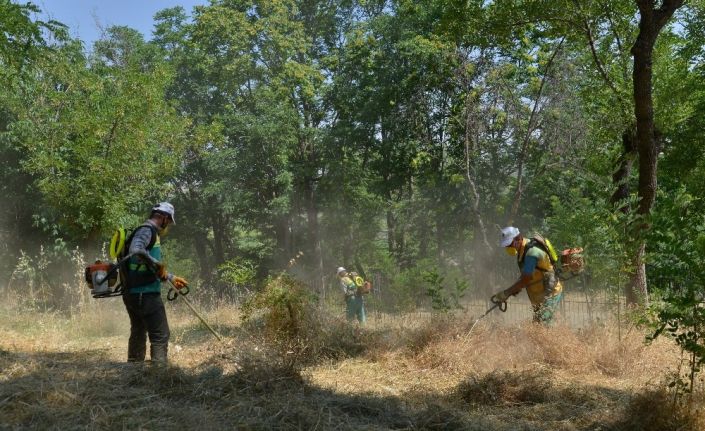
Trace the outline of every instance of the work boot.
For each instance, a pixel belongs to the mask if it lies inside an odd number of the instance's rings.
[[[151,344],[150,349],[151,363],[157,365],[167,365],[167,360],[168,344]]]
[[[142,362],[145,360],[146,350],[146,339],[138,340],[131,337],[128,343],[128,362]]]

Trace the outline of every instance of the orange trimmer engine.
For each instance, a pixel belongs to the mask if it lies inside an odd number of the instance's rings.
[[[566,249],[561,252],[561,269],[564,271],[569,271],[574,274],[578,274],[583,272],[585,267],[585,262],[582,248],[574,248]]]
[[[85,268],[85,279],[91,291],[91,295],[95,298],[107,297],[120,295],[118,279],[118,274],[117,265],[99,260]]]

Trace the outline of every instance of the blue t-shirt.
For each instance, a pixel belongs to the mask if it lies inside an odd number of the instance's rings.
[[[536,269],[537,265],[540,260],[544,258],[546,253],[538,247],[534,246],[529,249],[526,253],[524,257],[524,265],[522,271],[523,275],[531,275]]]
[[[524,260],[524,265],[522,271],[523,275],[531,275],[535,271],[538,261],[539,260],[535,257],[531,256],[526,256]]]

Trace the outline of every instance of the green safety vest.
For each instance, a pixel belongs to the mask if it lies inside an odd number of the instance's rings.
[[[129,260],[127,273],[129,293],[133,294],[142,293],[159,293],[161,290],[161,281],[154,270],[153,270],[138,257],[133,257]],[[152,244],[147,247],[148,254],[157,261],[161,261],[161,252],[160,239],[156,229],[150,225],[141,225],[140,227],[147,226],[152,230],[153,239]]]

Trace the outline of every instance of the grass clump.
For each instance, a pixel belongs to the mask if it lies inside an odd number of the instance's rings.
[[[552,375],[549,370],[542,368],[531,370],[525,370],[517,372],[505,371],[496,371],[483,375],[472,375],[456,387],[456,396],[465,403],[474,406],[486,406],[507,405],[528,403],[535,404],[547,402],[554,391]]]
[[[310,287],[286,274],[269,281],[262,290],[246,300],[241,309],[243,322],[250,334],[261,338],[262,342],[276,348],[290,366],[299,367],[316,363],[325,360],[333,360],[360,355],[375,343],[373,334],[360,328],[355,327],[342,319],[331,315],[328,311],[319,306],[318,299],[312,292]]]
[[[619,430],[630,431],[693,431],[705,429],[705,417],[703,417],[704,406],[702,394],[695,394],[687,400],[675,399],[672,393],[665,387],[651,388],[638,393],[631,397],[620,419],[616,421],[614,427]]]

